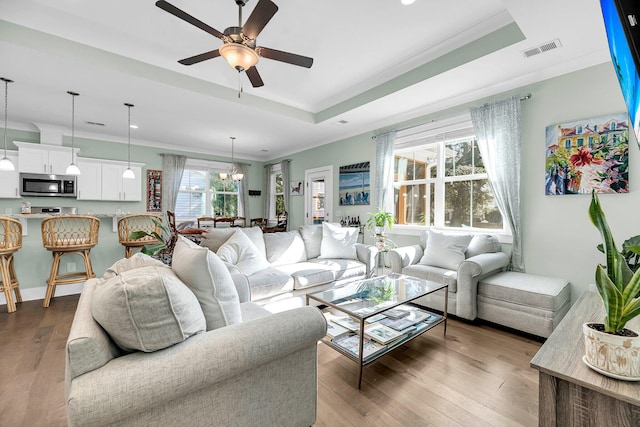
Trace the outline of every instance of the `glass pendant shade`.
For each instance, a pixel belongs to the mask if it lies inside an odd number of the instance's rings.
[[[258,56],[254,50],[240,43],[227,43],[219,48],[220,55],[224,57],[231,67],[239,71],[246,70],[258,63]]]
[[[122,176],[123,178],[130,179],[135,179],[135,174],[131,168],[127,168],[124,172]]]
[[[66,169],[66,175],[81,175],[81,172],[79,168],[75,163],[71,163]]]
[[[7,118],[8,94],[8,83],[13,82],[12,80],[5,78],[0,78],[5,84],[5,98],[4,121],[4,155],[0,162],[0,171],[15,171],[15,166],[12,162],[7,156],[7,132],[8,122]]]
[[[5,157],[3,157],[0,161],[0,171],[15,171],[15,167],[14,165],[9,158]]]
[[[71,155],[71,162],[67,168],[65,173],[68,175],[81,175],[81,171],[75,163],[74,160],[74,155],[75,123],[75,97],[79,95],[78,93],[70,91],[66,92],[72,96],[72,110],[71,133],[71,140],[72,144]]]

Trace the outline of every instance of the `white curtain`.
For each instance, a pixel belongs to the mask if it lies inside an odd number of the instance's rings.
[[[187,159],[186,156],[169,154],[163,153],[163,176],[162,203],[164,207],[164,210],[175,211],[176,204],[181,181]]]
[[[264,184],[264,192],[263,190],[264,198],[264,218],[269,218],[270,213],[271,209],[271,177],[273,165],[272,164],[268,164],[264,166],[265,173]]]
[[[239,205],[239,210],[246,219],[246,223],[249,224],[250,219],[249,206],[249,192],[248,194],[249,186],[249,164],[243,163],[235,163],[238,172],[243,174],[243,178],[239,184],[239,192],[240,192],[238,201]]]
[[[284,160],[280,162],[280,164],[283,183],[282,181],[284,197],[284,208],[287,213],[287,223],[286,230],[289,231],[289,225],[290,221],[288,219],[289,207],[290,205],[289,200],[290,196],[289,192],[290,184],[290,160]]]
[[[374,192],[373,197],[376,209],[379,208],[391,213],[395,212],[394,203],[393,174],[393,146],[395,139],[396,131],[393,131],[376,136],[376,171],[374,183]]]
[[[520,97],[512,97],[506,100],[475,108],[471,108],[470,112],[481,155],[497,205],[511,229],[513,240],[511,262],[510,269],[514,271],[525,271],[522,252],[520,200]]]

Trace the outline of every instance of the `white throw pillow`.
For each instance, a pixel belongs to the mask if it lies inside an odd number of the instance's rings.
[[[319,258],[332,258],[357,259],[355,243],[357,243],[359,229],[355,227],[343,227],[337,224],[322,222],[322,238]]]
[[[268,257],[268,262],[273,266],[278,266],[303,262],[307,261],[307,257],[304,242],[301,237],[299,231],[294,231],[270,233],[263,234]]]
[[[299,227],[299,232],[304,242],[308,259],[318,258],[321,254],[322,230],[322,224],[314,224],[312,225],[303,225]]]
[[[121,259],[116,262],[106,270],[103,276],[103,279],[109,279],[124,272],[134,269],[146,266],[168,267],[163,262],[159,260],[139,252],[128,258]]]
[[[429,228],[425,251],[419,263],[421,264],[443,268],[451,270],[457,270],[459,266],[465,259],[465,252],[473,236],[471,235],[446,234],[437,232]]]
[[[94,318],[111,337],[116,344],[127,351],[136,350],[151,352],[165,348],[180,342],[192,335],[206,330],[206,320],[196,297],[179,279],[169,267],[146,266],[122,272],[98,284],[92,296],[91,311]]]
[[[465,252],[466,258],[469,258],[478,255],[486,253],[492,253],[500,251],[500,243],[495,235],[474,235],[469,244]]]
[[[223,261],[233,264],[244,274],[248,276],[271,266],[266,258],[261,252],[239,228],[233,234],[218,250],[216,253]]]
[[[217,255],[208,249],[197,245],[184,237],[180,236],[176,244],[173,255],[172,268],[177,275],[195,294],[205,316],[207,331],[233,324],[240,323],[242,319],[238,294],[228,269]]]

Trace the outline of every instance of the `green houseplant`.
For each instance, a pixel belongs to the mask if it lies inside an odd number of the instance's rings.
[[[137,240],[146,237],[153,237],[155,241],[141,248],[141,252],[145,254],[159,259],[166,264],[171,265],[171,257],[177,238],[176,234],[172,232],[168,226],[162,222],[152,218],[152,220],[161,232],[154,231],[150,233],[145,231],[140,230],[132,231],[129,236],[130,239]]]
[[[596,268],[595,278],[597,289],[603,303],[605,315],[603,323],[586,323],[582,326],[585,337],[585,362],[591,367],[607,375],[623,379],[640,379],[640,336],[635,332],[625,327],[628,322],[640,314],[640,300],[637,296],[640,291],[640,269],[634,273],[629,266],[624,254],[616,246],[610,229],[596,193],[593,191],[589,212],[589,216],[592,222],[600,232],[603,242],[602,246],[605,254],[606,265],[599,264]]]
[[[394,218],[391,213],[387,212],[380,208],[378,208],[377,212],[368,214],[370,215],[366,223],[367,227],[371,230],[378,234],[384,234],[384,229],[387,225],[391,229],[394,222]]]

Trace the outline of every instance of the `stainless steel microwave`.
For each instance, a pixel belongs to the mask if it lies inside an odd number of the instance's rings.
[[[59,175],[37,174],[20,173],[20,196],[67,197],[76,198],[76,177],[68,175]]]

